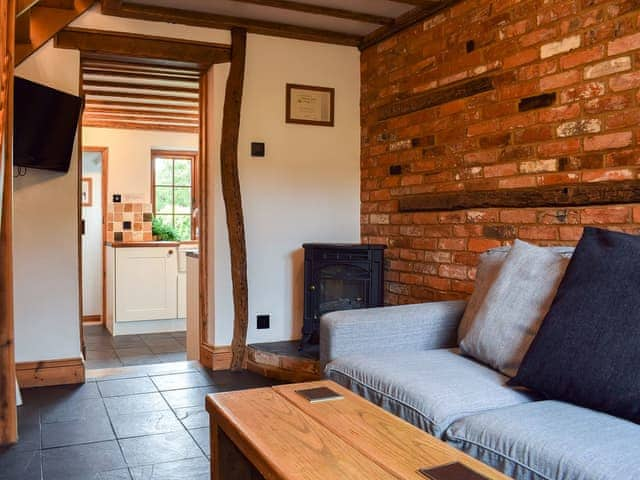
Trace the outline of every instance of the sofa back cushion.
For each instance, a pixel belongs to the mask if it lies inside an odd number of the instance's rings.
[[[550,398],[565,401],[628,419],[640,424],[640,236],[586,227],[551,307],[522,363],[517,375],[509,384],[528,387]]]
[[[479,309],[484,304],[487,293],[494,282],[498,273],[511,249],[511,246],[505,246],[492,249],[481,254],[477,269],[474,291],[470,298],[458,328],[458,344],[462,341],[477,315]],[[546,247],[545,248],[566,258],[571,258],[574,251],[574,247],[562,246]]]
[[[465,335],[460,342],[460,349],[466,354],[511,377],[515,376],[522,360],[538,330],[540,325],[550,306],[568,264],[569,259],[551,250],[516,240],[512,248],[506,257]]]

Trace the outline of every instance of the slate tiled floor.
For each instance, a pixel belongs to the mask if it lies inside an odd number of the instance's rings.
[[[204,410],[204,397],[209,393],[267,386],[273,382],[253,373],[210,372],[196,363],[187,361],[140,367],[126,367],[88,371],[88,383],[80,386],[51,387],[23,390],[24,405],[19,408],[20,443],[9,449],[0,451],[0,480],[158,480],[171,479],[208,480],[210,475],[208,456],[210,452],[208,416]]]
[[[103,325],[85,325],[84,330],[85,342],[87,350],[87,368],[93,369],[174,362],[186,360],[186,339],[185,332],[176,332],[152,334],[111,336]]]

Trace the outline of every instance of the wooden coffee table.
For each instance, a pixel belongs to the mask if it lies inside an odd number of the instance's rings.
[[[212,479],[217,480],[308,480],[394,480],[403,479],[426,480],[417,470],[426,467],[433,467],[457,461],[464,464],[490,479],[505,479],[509,478],[330,381],[320,381],[208,395],[206,404],[210,417]],[[294,390],[325,386],[342,394],[345,399],[311,404]]]

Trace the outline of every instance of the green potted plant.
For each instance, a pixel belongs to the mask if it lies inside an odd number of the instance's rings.
[[[178,234],[174,227],[166,224],[162,222],[160,218],[156,217],[152,220],[152,232],[154,240],[165,241],[178,241]]]

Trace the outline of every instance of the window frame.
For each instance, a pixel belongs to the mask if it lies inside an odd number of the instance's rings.
[[[196,232],[199,215],[194,218],[193,213],[194,209],[199,208],[199,199],[198,199],[199,185],[198,164],[198,151],[155,149],[151,149],[151,196],[152,212],[155,219],[156,215],[156,187],[171,187],[175,192],[175,188],[181,188],[181,186],[176,187],[175,182],[170,185],[156,185],[156,181],[155,162],[157,158],[169,158],[174,161],[177,160],[189,160],[191,163],[191,213],[189,214],[191,218],[191,231],[190,240],[181,240],[182,242],[197,240]],[[170,215],[175,217],[175,212]]]

